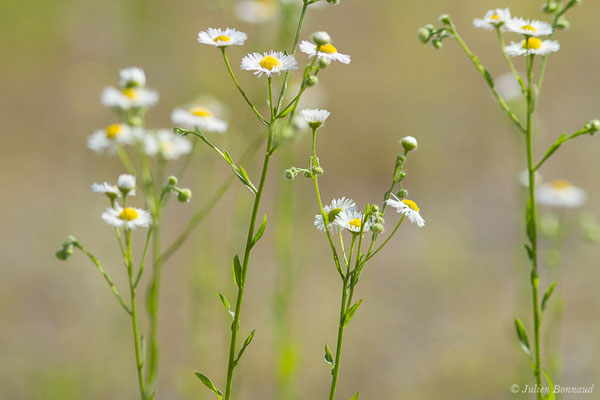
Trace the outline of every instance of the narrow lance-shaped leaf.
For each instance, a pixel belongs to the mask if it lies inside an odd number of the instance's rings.
[[[534,225],[535,225],[533,215],[533,205],[531,200],[530,198],[527,205],[526,216],[526,229],[527,235],[531,243],[532,242],[533,243],[536,236],[535,228]]]
[[[541,310],[544,311],[546,307],[547,302],[550,298],[557,284],[557,282],[554,282],[549,286],[544,295],[541,304]]]
[[[242,356],[246,349],[252,341],[255,334],[256,330],[253,330],[246,339],[243,344],[240,350],[236,359],[233,364],[235,366],[237,365]]]
[[[220,293],[217,293],[217,294],[230,315],[231,315],[232,319],[235,319],[235,311],[232,310],[229,302],[226,298],[225,296]]]
[[[221,391],[215,387],[215,386],[211,380],[211,379],[204,375],[200,373],[196,372],[195,374],[205,385],[207,387],[221,400],[223,399],[223,396]]]
[[[358,400],[359,396],[359,392],[358,392],[349,400]]]
[[[362,303],[363,299],[361,299],[351,307],[350,308],[345,314],[344,318],[343,327],[346,327],[349,323],[353,317],[361,303]]]
[[[531,246],[524,244],[524,246],[526,250],[528,257],[531,263],[533,263],[535,258]]]
[[[518,337],[521,347],[526,354],[530,360],[532,363],[533,361],[533,357],[530,348],[529,342],[526,331],[520,319],[516,318],[515,321],[515,325]]]
[[[544,368],[543,367],[542,371],[548,383],[548,386],[549,390],[547,394],[543,396],[543,400],[555,400],[555,388],[549,372]]]
[[[263,220],[254,237],[252,241],[251,246],[252,247],[260,240],[263,235],[266,228],[267,221],[267,217],[265,213]]]
[[[333,369],[334,367],[333,356],[329,347],[327,346],[329,345],[325,345],[325,354],[324,358],[326,363],[329,364]]]
[[[240,261],[238,256],[237,255],[234,257],[233,268],[234,282],[238,287],[242,287],[243,286],[242,277],[242,269]]]

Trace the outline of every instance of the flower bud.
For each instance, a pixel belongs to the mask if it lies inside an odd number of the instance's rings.
[[[128,125],[132,127],[140,127],[143,125],[143,121],[141,117],[135,116],[133,116],[128,119]]]
[[[320,31],[318,32],[313,33],[312,38],[313,42],[318,46],[321,46],[326,45],[331,43],[331,38],[329,34],[324,31]]]
[[[285,169],[284,175],[286,179],[290,180],[294,180],[297,175],[297,172],[295,168],[291,168],[286,170]]]
[[[310,87],[312,87],[318,84],[319,80],[318,80],[317,76],[311,75],[305,79],[305,86]]]
[[[328,3],[336,5],[339,4],[339,0],[327,0]]]
[[[170,176],[167,181],[168,185],[172,186],[176,186],[178,183],[178,178],[174,176]]]
[[[557,11],[558,7],[557,3],[553,1],[551,1],[547,3],[542,7],[543,12],[550,14],[551,14]]]
[[[127,194],[135,195],[136,178],[132,175],[127,174],[123,174],[118,177],[117,184],[118,188],[124,196],[129,195]]]
[[[431,31],[425,28],[420,28],[418,31],[418,37],[420,41],[426,44],[427,43],[428,43],[432,36]]]
[[[183,202],[188,202],[191,200],[192,194],[191,190],[187,188],[184,188],[179,191],[178,192],[177,200],[180,202],[185,203]]]
[[[380,215],[379,214],[376,218],[376,222],[380,224],[383,224],[384,222],[384,218]]]
[[[374,213],[375,213],[379,212],[379,208],[378,205],[374,204],[376,205],[372,205],[371,208]]]
[[[405,162],[406,161],[406,157],[404,155],[400,154],[399,154],[396,159],[396,163],[399,164],[401,164]]]
[[[438,39],[433,39],[432,41],[432,45],[437,49],[441,49],[443,46],[442,41]]]
[[[401,199],[404,198],[406,198],[408,195],[408,191],[405,189],[400,189],[397,193],[397,197]]]
[[[65,261],[63,260],[67,260],[68,256],[63,248],[60,250],[56,251],[55,256],[59,259]]]
[[[319,69],[323,69],[327,68],[330,64],[330,62],[328,59],[324,58],[320,58],[318,62],[318,65]]]
[[[450,25],[450,18],[448,14],[444,14],[439,17],[439,21],[446,25]]]
[[[312,175],[310,171],[304,171],[303,176],[304,174],[304,177],[308,178],[312,178]]]
[[[379,234],[383,232],[384,230],[384,228],[382,224],[378,223],[371,225],[371,231],[376,234]]]
[[[412,136],[406,136],[401,140],[401,144],[406,153],[410,151],[415,150],[418,148],[418,143],[416,139]]]
[[[316,166],[311,168],[311,172],[315,175],[322,175],[324,172],[323,168],[320,167],[320,166]]]
[[[557,30],[558,29],[565,30],[569,29],[570,25],[570,23],[564,16],[560,16],[562,17],[559,17],[556,23]]]
[[[600,120],[592,120],[583,127],[588,130],[591,135],[592,133],[592,135],[599,130],[600,130]]]

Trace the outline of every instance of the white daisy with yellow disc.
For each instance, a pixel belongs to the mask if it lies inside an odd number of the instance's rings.
[[[118,145],[128,145],[133,143],[134,137],[132,130],[127,124],[112,124],[104,129],[95,131],[93,134],[89,136],[87,143],[88,148],[100,154],[104,153],[115,154]]]
[[[542,40],[536,37],[529,37],[519,43],[513,42],[509,45],[505,47],[505,51],[509,56],[514,57],[525,55],[546,55],[553,52],[557,52],[560,48],[559,42],[554,40]]]
[[[544,36],[551,35],[553,31],[552,26],[546,22],[521,18],[510,18],[506,23],[506,30],[512,32],[522,34],[526,36]]]
[[[325,205],[323,208],[327,215],[328,223],[328,227],[333,234],[336,227],[343,228],[343,226],[339,225],[336,219],[339,214],[346,211],[351,210],[356,210],[356,204],[353,200],[344,197],[337,199],[333,199],[329,205]],[[325,226],[322,214],[315,215],[314,224],[317,229],[321,231],[325,231]]]
[[[176,108],[171,115],[171,119],[174,124],[190,129],[196,128],[202,132],[223,133],[227,130],[227,123],[215,117],[212,111],[206,107],[198,106],[193,106],[186,109],[182,108]]]
[[[536,191],[536,200],[539,204],[554,207],[574,208],[581,207],[586,202],[587,196],[584,190],[574,185],[570,182],[565,180],[557,180],[552,182],[545,184],[539,186]]]
[[[123,110],[129,110],[133,108],[147,108],[154,105],[158,102],[159,97],[157,92],[141,87],[126,87],[122,89],[118,89],[113,87],[106,87],[101,94],[101,101],[103,105]]]
[[[101,217],[104,221],[106,223],[111,226],[132,230],[138,227],[147,228],[152,224],[152,219],[150,213],[147,211],[142,209],[130,207],[123,208],[118,204],[115,203],[114,208],[107,208],[103,213]]]
[[[344,64],[349,64],[351,61],[351,57],[345,54],[339,53],[337,49],[333,44],[329,43],[321,45],[316,44],[308,41],[302,41],[299,46],[299,49],[310,56],[315,57],[315,56],[321,59],[325,59],[329,61],[338,61]]]
[[[404,199],[400,200],[396,196],[392,194],[392,198],[388,199],[386,202],[388,205],[396,209],[397,212],[401,214],[407,216],[411,223],[416,223],[418,227],[422,227],[425,225],[425,221],[420,214],[420,209],[417,204],[413,201],[408,199]]]
[[[143,137],[143,149],[146,154],[152,156],[157,155],[164,160],[170,161],[175,160],[191,151],[192,147],[188,139],[180,135],[176,135],[170,130],[163,129],[156,132],[150,132]]]
[[[230,28],[223,29],[219,28],[209,28],[205,31],[198,32],[198,42],[200,43],[218,47],[227,47],[237,45],[242,46],[247,39],[247,34],[238,30]]]
[[[368,232],[371,226],[371,221],[363,221],[364,217],[363,213],[355,209],[347,209],[342,211],[337,215],[335,219],[335,223],[339,226],[353,233]]]
[[[478,28],[489,30],[493,30],[500,26],[504,32],[506,22],[511,19],[511,14],[509,8],[503,9],[497,9],[488,11],[483,18],[477,18],[473,20],[473,25]]]
[[[271,51],[266,53],[259,53],[255,52],[247,55],[242,59],[241,66],[241,70],[255,71],[254,74],[260,77],[264,74],[268,77],[270,77],[274,74],[278,74],[298,68],[298,64],[292,55],[287,55],[282,52]]]

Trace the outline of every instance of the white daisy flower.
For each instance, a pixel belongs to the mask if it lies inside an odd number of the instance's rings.
[[[131,230],[139,227],[148,228],[152,223],[152,219],[149,212],[138,208],[127,207],[123,209],[119,204],[115,204],[114,208],[107,208],[103,213],[101,217],[107,224],[116,227],[123,227]]]
[[[306,120],[308,124],[311,128],[316,129],[323,125],[330,115],[331,114],[327,110],[311,109],[305,109],[300,111],[300,115]]]
[[[255,71],[254,74],[260,77],[264,74],[268,77],[275,73],[279,74],[283,72],[298,68],[297,63],[293,56],[284,54],[283,52],[270,51],[270,52],[261,54],[256,52],[247,55],[242,59],[241,66],[241,70]]]
[[[349,64],[352,58],[348,55],[338,53],[337,49],[330,43],[319,46],[315,44],[308,41],[302,41],[299,46],[299,49],[310,56],[316,56],[319,58],[325,59],[329,61],[338,61],[344,64]]]
[[[528,36],[544,36],[552,34],[553,31],[551,25],[545,22],[520,18],[511,18],[507,20],[505,25],[507,30],[511,32],[518,33]]]
[[[227,123],[215,117],[211,111],[204,107],[199,107],[195,106],[187,109],[178,108],[173,111],[171,115],[171,120],[177,125],[179,125],[189,129],[197,128],[201,131],[206,132],[224,133],[227,129]]]
[[[143,88],[139,88],[127,87],[121,90],[112,87],[108,87],[103,90],[101,97],[102,104],[108,107],[114,107],[123,110],[128,110],[134,108],[147,108],[157,103],[159,97],[157,92]]]
[[[121,174],[117,180],[117,186],[120,191],[124,194],[132,196],[135,195],[136,177],[132,175],[128,174]]]
[[[279,13],[279,5],[277,1],[273,0],[243,0],[237,2],[235,6],[235,13],[238,18],[246,22],[259,24],[271,21],[277,17]]]
[[[104,194],[109,197],[109,199],[113,200],[117,198],[121,195],[119,190],[117,186],[105,182],[103,183],[92,183],[91,188],[94,192]]]
[[[332,200],[331,204],[323,206],[324,210],[327,214],[328,223],[328,227],[333,234],[336,226],[342,228],[344,228],[337,223],[336,217],[342,212],[348,210],[356,210],[356,204],[353,200],[343,197],[341,198]],[[324,226],[323,216],[320,214],[315,215],[314,224],[318,230],[323,231],[325,230],[325,224]]]
[[[559,50],[560,48],[559,42],[554,40],[545,40],[543,41],[535,37],[531,37],[519,43],[512,42],[511,44],[505,47],[505,50],[508,55],[514,57],[524,55],[529,55],[533,54],[538,55],[545,55]]]
[[[118,145],[124,145],[133,144],[134,138],[131,128],[125,124],[113,124],[102,130],[98,130],[89,136],[87,143],[88,148],[100,154],[105,152],[111,154],[115,154]]]
[[[573,208],[581,207],[587,201],[587,196],[584,190],[576,186],[565,180],[558,180],[550,183],[541,185],[536,191],[537,198],[537,202],[543,205],[556,207]]]
[[[488,11],[483,18],[477,18],[473,20],[473,25],[476,27],[485,29],[490,31],[495,29],[500,26],[504,32],[506,22],[511,19],[510,9],[506,8],[504,9],[497,9]]]
[[[169,130],[163,129],[153,133],[148,133],[144,136],[143,143],[144,152],[151,156],[158,155],[165,160],[176,160],[181,156],[190,152],[192,147],[190,142],[185,137],[176,135]]]
[[[218,47],[227,47],[235,45],[243,45],[247,38],[247,34],[238,30],[230,28],[223,29],[219,28],[209,28],[205,31],[198,32],[198,42],[200,43]]]
[[[135,67],[131,67],[124,69],[120,70],[120,86],[124,88],[127,87],[144,87],[146,84],[146,77],[144,72],[141,68]]]
[[[396,209],[398,213],[402,214],[408,217],[410,221],[417,224],[417,226],[422,227],[426,224],[420,213],[420,209],[414,201],[406,199],[400,200],[394,195],[392,193],[392,198],[388,199],[386,202],[388,205]]]
[[[351,232],[355,233],[364,232],[369,232],[371,225],[371,221],[364,222],[364,228],[363,225],[363,213],[355,209],[347,209],[342,211],[337,215],[335,219],[335,223],[339,226]]]

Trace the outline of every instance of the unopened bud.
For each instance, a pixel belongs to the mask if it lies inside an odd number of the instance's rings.
[[[331,43],[331,39],[330,35],[326,32],[322,31],[317,32],[313,33],[312,38],[313,42],[318,46],[321,46],[326,45]]]
[[[420,28],[418,31],[418,37],[420,41],[424,43],[428,43],[431,38],[431,31],[425,28]]]
[[[327,0],[328,3],[336,5],[339,4],[339,0]]]
[[[566,30],[570,28],[570,23],[564,16],[560,16],[562,17],[559,17],[556,23],[556,25],[557,29]]]
[[[376,234],[379,234],[383,232],[384,230],[384,228],[382,224],[378,223],[371,225],[371,231]]]
[[[317,85],[319,81],[317,77],[318,76],[310,75],[305,80],[305,84],[307,87],[311,87]]]
[[[318,62],[318,65],[319,69],[323,69],[327,68],[330,64],[330,62],[328,59],[324,58],[320,58]]]
[[[415,150],[418,148],[418,144],[417,139],[411,136],[406,136],[401,140],[401,144],[405,151],[406,152],[413,151],[411,150]]]
[[[315,175],[322,175],[324,171],[320,166],[316,166],[311,168],[311,172]]]
[[[172,186],[176,186],[178,183],[178,178],[174,176],[170,176],[167,181],[168,185]]]
[[[600,120],[599,120],[596,119],[589,122],[585,125],[585,128],[592,134],[600,130]]]
[[[543,6],[542,9],[545,13],[551,14],[557,11],[558,7],[558,5],[556,2],[552,1],[550,1]]]
[[[400,189],[397,193],[397,197],[401,199],[404,198],[406,198],[408,195],[408,191],[405,189]]]
[[[191,190],[187,188],[183,188],[178,192],[178,196],[177,197],[178,201],[184,203],[184,202],[188,202],[191,200],[192,194]]]
[[[372,211],[376,213],[379,212],[379,208],[378,205],[372,205],[371,207]]]
[[[443,46],[441,40],[437,39],[433,39],[432,41],[432,45],[437,49],[441,49]]]
[[[121,191],[123,195],[135,195],[136,180],[135,176],[127,174],[122,174],[118,177],[117,184],[117,188]]]
[[[292,168],[285,170],[284,175],[286,179],[291,180],[295,179],[296,175],[297,177],[297,172],[295,168]]]
[[[450,18],[448,14],[444,14],[439,17],[439,21],[446,25],[450,25]]]

